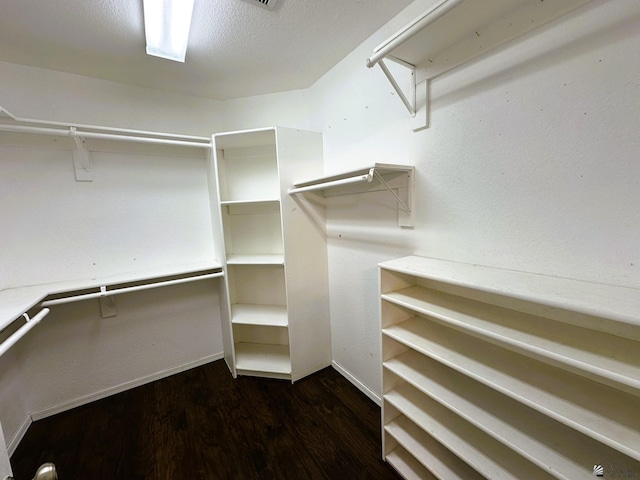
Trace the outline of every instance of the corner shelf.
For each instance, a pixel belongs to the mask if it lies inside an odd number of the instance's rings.
[[[225,271],[222,312],[222,336],[226,361],[234,377],[241,375],[286,379],[294,382],[330,364],[331,354],[329,325],[328,282],[325,234],[285,191],[294,178],[307,172],[311,175],[322,171],[322,137],[319,133],[276,127],[214,134],[212,141],[214,147],[211,162],[211,209],[214,226],[214,244]]]
[[[388,190],[396,199],[398,207],[398,226],[413,227],[414,201],[414,187],[415,167],[407,165],[375,163],[371,166],[333,175],[323,177],[294,184],[287,192],[291,195],[312,192],[319,192],[325,197],[341,195],[382,191]]]
[[[567,13],[592,0],[572,0],[554,1],[534,0],[442,0],[376,47],[366,62],[369,69],[378,64],[411,115],[419,116],[415,131],[428,127],[428,81],[468,61]],[[407,69],[412,80],[408,96],[404,92],[385,63],[386,58]]]

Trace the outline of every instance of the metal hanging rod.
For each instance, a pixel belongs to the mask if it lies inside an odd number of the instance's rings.
[[[120,294],[144,290],[161,287],[185,283],[202,280],[223,277],[223,272],[200,275],[173,280],[169,280],[134,286],[108,290],[106,286],[100,287],[100,292],[77,295],[56,299],[46,301],[41,304],[43,307],[47,307],[67,303],[89,299],[104,297]]]
[[[4,341],[0,345],[0,358],[5,353],[16,343],[23,337],[41,321],[50,311],[48,308],[43,308],[37,315],[30,319],[26,313],[22,314],[26,321],[26,323]]]
[[[288,191],[289,194],[295,194],[310,191],[327,189],[328,188],[350,184],[354,183],[367,182],[369,183],[373,180],[375,168],[371,168],[367,174],[357,176],[348,178],[325,182],[307,186],[295,188],[290,188]]]
[[[201,137],[136,130],[77,124],[73,125],[56,122],[17,117],[0,106],[0,116],[8,117],[12,120],[23,125],[15,125],[0,123],[0,131],[76,137],[134,142],[166,145],[183,146],[199,148],[211,148],[211,143],[209,137]]]
[[[443,0],[436,5],[413,23],[407,27],[390,39],[384,44],[377,47],[372,55],[366,61],[367,67],[371,68],[377,64],[380,60],[390,55],[391,52],[438,19],[465,1],[466,0]]]

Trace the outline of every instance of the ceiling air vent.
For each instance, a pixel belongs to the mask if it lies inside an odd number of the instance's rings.
[[[249,3],[267,9],[273,9],[277,1],[278,0],[243,0]]]

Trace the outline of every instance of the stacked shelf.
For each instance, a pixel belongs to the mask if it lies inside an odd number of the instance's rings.
[[[612,334],[612,316],[599,317],[612,307],[606,302],[599,305],[597,297],[580,295],[594,288],[592,284],[415,257],[380,264],[383,374],[383,457],[407,478],[593,478],[593,465],[602,465],[608,478],[640,478],[640,351],[637,331],[627,338]],[[624,306],[624,330],[628,332],[633,324],[632,311],[640,318],[640,297],[637,290],[603,285],[602,290],[615,289],[615,296]],[[571,291],[561,303],[556,292]]]
[[[288,377],[291,373],[288,332],[284,264],[284,248],[282,231],[278,168],[275,141],[275,131],[271,129],[239,134],[218,135],[214,137],[217,151],[216,163],[219,179],[220,205],[231,309],[231,322],[235,355],[235,367],[240,374],[256,374],[260,372],[274,376]]]
[[[327,291],[325,238],[286,194],[292,176],[305,168],[314,171],[322,167],[321,138],[319,134],[276,128],[216,134],[213,138],[214,152],[212,180],[217,205],[212,205],[214,222],[220,225],[221,236],[216,243],[221,245],[220,257],[225,259],[228,318],[223,327],[226,359],[234,375],[250,375],[294,380],[327,365],[330,359],[328,328],[328,309],[326,299],[310,302],[309,295],[314,285],[318,292]],[[313,282],[301,280],[298,264],[305,267]],[[315,345],[308,345],[314,335],[321,341]],[[316,257],[315,261],[306,260],[310,252]],[[308,358],[304,358],[305,349],[311,352]]]

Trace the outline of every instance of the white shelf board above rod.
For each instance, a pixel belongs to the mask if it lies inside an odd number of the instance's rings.
[[[370,69],[378,63],[412,116],[417,116],[415,130],[427,127],[428,81],[470,60],[522,35],[587,3],[592,0],[441,0],[374,49],[366,64]],[[405,95],[384,62],[386,58],[410,70],[414,85],[410,87],[409,95]],[[424,105],[419,104],[424,99]]]
[[[373,165],[343,173],[323,177],[294,184],[287,192],[291,195],[312,192],[319,192],[325,197],[387,190],[396,198],[398,207],[398,226],[413,227],[414,199],[414,185],[415,167],[406,165],[374,163]]]
[[[201,137],[158,132],[117,128],[82,124],[74,124],[17,117],[4,108],[0,106],[0,131],[74,137],[149,143],[200,148],[211,148],[211,141],[209,137]]]

